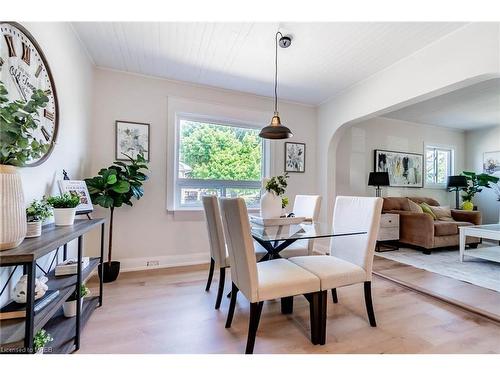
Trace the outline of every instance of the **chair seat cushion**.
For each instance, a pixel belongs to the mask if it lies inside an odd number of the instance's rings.
[[[280,252],[279,255],[283,258],[287,258],[299,256],[307,256],[308,254],[308,249],[309,241],[307,240],[298,240]]]
[[[320,291],[320,279],[313,274],[285,259],[275,259],[269,261],[257,263],[258,283],[258,293],[257,300],[252,302],[258,302],[278,298],[298,295],[308,293]]]
[[[356,265],[333,256],[322,255],[319,256],[295,257],[288,260],[319,277],[321,284],[321,290],[328,290],[330,289],[362,282],[369,280],[364,269]]]

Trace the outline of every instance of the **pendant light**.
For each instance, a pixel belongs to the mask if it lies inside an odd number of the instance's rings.
[[[280,47],[284,48],[288,48],[291,44],[291,38],[288,36],[283,36],[281,32],[278,31],[275,36],[275,69],[274,92],[274,114],[270,124],[262,129],[259,136],[266,139],[285,139],[289,138],[293,136],[293,134],[289,128],[281,124],[278,109],[277,87],[278,69],[278,36],[280,36],[279,43]]]

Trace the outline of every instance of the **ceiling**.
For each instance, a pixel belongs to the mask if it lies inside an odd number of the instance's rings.
[[[397,111],[384,115],[383,117],[425,124],[440,126],[465,130],[471,130],[493,126],[500,126],[500,79],[493,79],[476,84],[409,106]]]
[[[97,66],[245,92],[273,97],[274,61],[274,34],[279,29],[293,36],[292,47],[279,50],[279,98],[313,105],[317,105],[352,85],[387,67],[449,33],[461,27],[463,23],[430,22],[378,23],[202,23],[143,22],[86,22],[72,24]]]

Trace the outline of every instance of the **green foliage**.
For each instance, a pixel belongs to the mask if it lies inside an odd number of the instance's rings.
[[[283,209],[286,208],[286,207],[289,203],[289,198],[285,196],[283,197],[282,198],[282,207]]]
[[[52,216],[52,208],[46,200],[33,200],[31,204],[26,208],[27,222],[34,222],[43,221],[48,218]]]
[[[82,298],[90,294],[90,290],[89,289],[84,283],[80,284],[80,290],[81,298]],[[75,290],[70,296],[67,301],[70,301],[77,300],[77,291]]]
[[[95,204],[105,208],[113,208],[120,207],[124,204],[132,206],[132,198],[140,199],[144,194],[143,184],[149,177],[141,171],[148,170],[148,165],[142,154],[139,154],[136,159],[126,156],[130,161],[130,165],[123,162],[114,162],[112,166],[101,169],[95,177],[85,179],[92,202]]]
[[[45,347],[46,344],[53,341],[53,339],[51,335],[43,329],[39,330],[39,332],[38,330],[33,339],[34,350],[35,352]]]
[[[24,166],[29,160],[41,157],[50,148],[50,143],[41,143],[32,136],[32,131],[36,129],[39,114],[39,110],[45,107],[48,101],[47,95],[41,90],[34,91],[29,101],[18,100],[9,102],[7,97],[8,93],[3,83],[0,80],[0,164],[18,166]]]
[[[463,193],[461,198],[465,201],[471,201],[475,195],[477,193],[481,192],[483,187],[486,188],[491,188],[490,183],[496,184],[500,179],[497,177],[483,173],[481,174],[477,174],[473,172],[463,171],[462,175],[466,177],[468,186],[462,189]]]
[[[261,177],[262,143],[255,130],[208,124],[199,125],[200,123],[185,121],[181,130],[181,161],[193,169],[188,177],[199,179],[240,180],[251,181],[258,181]]]
[[[269,192],[273,192],[278,196],[280,196],[284,194],[286,190],[287,186],[288,173],[284,172],[286,173],[283,175],[271,177],[269,180],[265,181],[265,189]]]
[[[53,196],[46,198],[47,202],[51,207],[56,208],[74,208],[78,206],[80,202],[79,196],[66,193],[60,196]]]

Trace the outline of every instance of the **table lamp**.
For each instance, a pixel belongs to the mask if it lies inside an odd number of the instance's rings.
[[[459,209],[459,191],[463,188],[468,186],[467,180],[465,176],[448,176],[447,184],[447,188],[449,192],[454,191],[456,192],[456,209]]]
[[[390,185],[388,172],[370,172],[369,177],[368,185],[371,186],[376,186],[376,197],[380,197],[381,195],[381,190],[380,186],[388,186]]]

